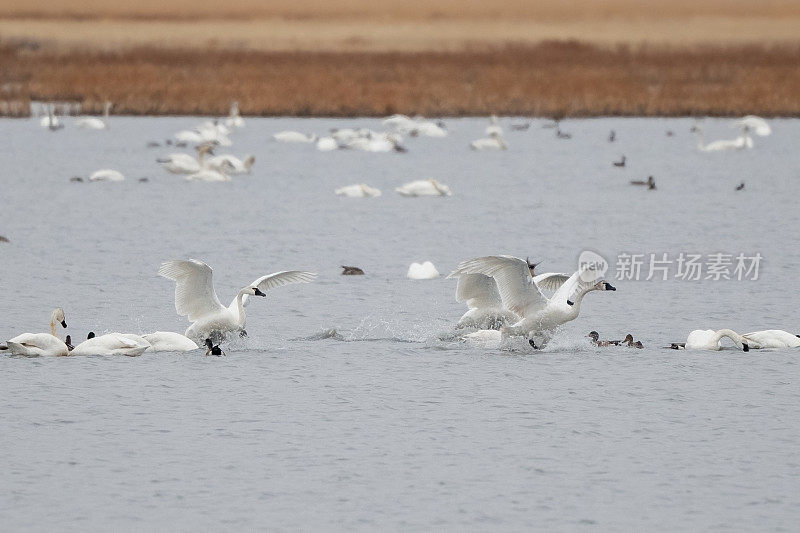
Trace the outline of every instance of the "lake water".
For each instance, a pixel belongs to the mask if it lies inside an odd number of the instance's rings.
[[[251,119],[233,136],[232,154],[257,156],[252,174],[227,183],[190,183],[161,169],[154,158],[177,150],[145,147],[201,120],[197,118],[112,118],[110,131],[44,130],[33,120],[1,120],[0,233],[11,240],[0,245],[0,340],[28,331],[47,331],[51,309],[63,306],[73,339],[94,331],[183,331],[189,324],[173,309],[173,283],[156,275],[162,260],[194,257],[214,267],[216,291],[227,305],[240,287],[263,274],[288,268],[319,271],[318,282],[275,289],[248,306],[248,338],[226,345],[227,358],[206,358],[202,353],[32,359],[0,357],[0,520],[5,530],[316,530],[726,530],[793,531],[800,522],[800,371],[797,350],[696,352],[665,349],[695,329],[798,329],[797,282],[800,175],[800,120],[772,120],[773,136],[755,139],[755,149],[728,153],[698,153],[690,119],[608,119],[563,121],[572,139],[559,139],[537,119],[528,132],[509,131],[510,119],[503,120],[510,149],[503,153],[470,152],[468,142],[483,135],[486,119],[448,120],[449,138],[407,140],[408,153],[317,152],[313,146],[270,142],[270,134],[287,129],[321,133],[334,126],[380,127],[379,120]],[[589,293],[580,314],[543,350],[498,350],[440,340],[466,309],[454,300],[454,280],[411,281],[404,277],[410,262],[431,260],[444,276],[463,259],[501,252],[544,262],[539,271],[573,271],[582,250],[599,252],[612,265],[607,275],[618,291]],[[640,279],[616,279],[619,254],[652,254],[674,260],[682,253],[762,255],[757,280],[680,280],[672,264],[668,280],[648,280],[650,255],[645,255]],[[435,177],[454,190],[449,198],[402,198],[392,190],[406,181]],[[594,348],[584,338],[592,328],[608,339],[632,333],[646,349]],[[332,194],[340,186],[363,182],[384,191],[379,199],[346,199]],[[72,183],[68,178],[114,167],[129,178],[122,183]],[[735,137],[726,120],[706,120],[706,139]],[[650,175],[656,179],[656,191],[627,184]],[[366,276],[340,276],[342,264],[361,266]],[[625,169],[610,164],[624,154],[629,159]]]

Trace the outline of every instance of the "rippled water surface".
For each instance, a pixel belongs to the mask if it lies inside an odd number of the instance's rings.
[[[298,268],[320,272],[317,283],[279,288],[248,306],[248,338],[226,345],[227,358],[207,358],[201,353],[31,359],[0,357],[0,520],[6,530],[274,529],[279,530],[708,530],[793,531],[800,522],[800,394],[797,350],[692,352],[664,349],[696,328],[799,330],[796,300],[800,120],[771,120],[774,134],[746,152],[698,153],[689,120],[612,119],[564,121],[565,141],[536,121],[528,132],[506,132],[510,149],[503,153],[470,153],[467,143],[483,135],[486,119],[448,120],[448,139],[407,139],[408,154],[318,153],[312,145],[274,144],[268,136],[285,128],[320,133],[337,126],[380,127],[378,120],[252,119],[233,136],[232,154],[257,156],[254,172],[226,184],[189,183],[162,170],[153,160],[173,150],[145,147],[199,121],[195,118],[112,118],[110,131],[44,130],[35,121],[1,120],[0,233],[11,241],[0,245],[0,339],[47,329],[51,308],[64,306],[73,338],[92,331],[183,331],[188,323],[173,310],[173,284],[155,274],[163,259],[195,257],[214,267],[216,290],[226,304],[243,285],[268,272]],[[462,259],[501,252],[543,261],[542,271],[574,271],[579,253],[588,248],[608,258],[617,292],[588,294],[579,318],[568,324],[545,350],[495,350],[442,339],[465,310],[454,298],[454,280],[410,281],[404,275],[411,261],[431,260],[445,275]],[[647,280],[647,260],[640,281],[614,279],[618,254],[762,253],[758,281]],[[408,180],[435,177],[454,190],[450,198],[403,198],[391,191]],[[591,348],[584,337],[591,328],[612,339],[631,331],[646,349]],[[101,168],[117,168],[129,178],[123,183],[71,183],[68,178]],[[378,199],[347,199],[334,196],[333,189],[361,181],[384,191]],[[735,136],[725,121],[705,121],[708,140]],[[341,264],[362,266],[366,277],[340,277]],[[656,178],[655,192],[627,184],[650,175]],[[610,165],[624,153],[629,161],[624,169]],[[605,140],[613,128],[618,141]]]

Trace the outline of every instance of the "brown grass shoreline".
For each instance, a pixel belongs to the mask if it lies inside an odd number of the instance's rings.
[[[733,115],[800,116],[800,46],[770,46],[748,45],[685,48],[620,46],[609,48],[575,42],[547,42],[532,46],[503,46],[489,49],[442,52],[287,52],[141,48],[114,51],[52,50],[29,44],[0,46],[1,114],[24,115],[29,100],[82,102],[84,112],[100,112],[106,98],[115,103],[114,113],[133,115],[224,115],[231,101],[238,100],[244,115],[345,116],[380,116],[396,113],[453,116],[493,114],[570,117],[625,115],[646,116]]]

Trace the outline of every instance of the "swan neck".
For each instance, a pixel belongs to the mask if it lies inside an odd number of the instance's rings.
[[[243,302],[243,297],[245,293],[245,288],[239,291],[236,299],[236,303],[238,312],[238,326],[244,329],[246,321],[246,316],[244,307]]]
[[[732,340],[736,344],[741,346],[745,341],[743,337],[734,331],[729,329],[720,329],[715,334],[715,343],[720,341],[722,337],[727,337]]]

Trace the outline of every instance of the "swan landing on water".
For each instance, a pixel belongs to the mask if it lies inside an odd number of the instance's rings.
[[[294,283],[307,283],[316,279],[317,273],[301,271],[282,271],[260,277],[242,289],[227,308],[221,304],[213,288],[213,271],[208,265],[196,259],[165,261],[158,271],[159,275],[176,282],[175,295],[175,308],[179,315],[188,317],[192,324],[185,332],[186,337],[203,342],[208,338],[218,342],[232,332],[245,334],[246,316],[245,309],[251,296],[266,296],[265,291],[281,286]]]

